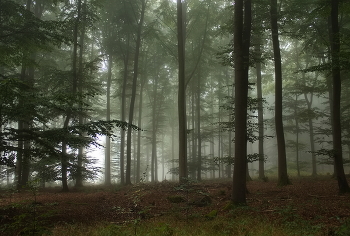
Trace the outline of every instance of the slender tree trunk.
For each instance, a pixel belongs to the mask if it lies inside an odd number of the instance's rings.
[[[132,124],[133,122],[134,107],[136,96],[137,83],[138,73],[139,55],[141,46],[141,36],[144,18],[144,16],[146,4],[145,0],[142,0],[142,4],[141,15],[140,20],[138,24],[137,32],[136,47],[134,63],[134,70],[133,77],[132,92],[130,104],[129,119],[129,124]],[[127,131],[127,154],[126,175],[126,184],[129,185],[131,184],[131,134],[132,130],[130,127]]]
[[[297,172],[297,176],[300,177],[299,157],[299,120],[297,106],[298,99],[298,95],[296,94],[294,110],[294,115],[296,130],[296,160]]]
[[[229,132],[228,137],[229,141],[228,146],[228,157],[230,160],[228,164],[227,162],[226,170],[227,178],[232,178],[232,166],[231,161],[233,160],[232,151],[232,132],[231,130],[227,131]],[[234,94],[234,86],[232,90],[230,88],[230,84],[233,82],[229,80],[231,79],[228,74],[228,73],[227,69],[225,72],[225,76],[227,80],[226,79],[226,83],[228,87],[227,97],[233,98]],[[229,122],[232,123],[232,117],[230,114],[229,118]],[[232,96],[231,94],[232,92]]]
[[[256,64],[257,82],[257,88],[258,110],[258,115],[259,137],[258,149],[259,155],[259,179],[265,179],[264,162],[265,164],[264,155],[264,123],[263,106],[262,85],[262,79],[261,58],[261,50],[260,39],[257,43],[256,48],[257,60]]]
[[[158,182],[157,161],[157,131],[158,125],[157,125],[159,117],[158,118],[157,112],[158,114],[157,109],[159,105],[158,100],[157,92],[158,82],[157,75],[156,75],[153,82],[153,97],[152,116],[152,161],[151,159],[152,165],[151,169],[152,173],[152,176],[151,181],[154,182]]]
[[[137,142],[137,155],[136,180],[137,183],[140,182],[140,177],[141,169],[140,171],[141,161],[141,130],[138,131]],[[139,112],[138,123],[138,127],[141,127],[142,125],[142,120],[143,102],[143,93],[144,85],[146,80],[145,78],[141,78],[141,85],[139,97]]]
[[[212,163],[211,167],[212,169],[211,174],[211,178],[214,179],[215,179],[215,172],[216,168],[215,159],[214,140],[214,136],[212,135],[211,134],[210,141],[210,154],[212,155],[212,159],[211,163]],[[211,114],[212,118],[211,119],[211,123],[214,123],[214,98],[215,97],[211,96]],[[212,80],[211,82],[211,92],[213,93],[214,91],[212,83]],[[214,127],[212,125],[211,130],[211,132],[214,133],[215,131]]]
[[[247,160],[247,111],[248,89],[249,52],[251,24],[251,0],[235,0],[234,17],[234,57],[235,79],[235,152],[234,169],[233,180],[232,199],[232,203],[237,205],[246,204],[246,182]],[[244,7],[244,13],[242,12]]]
[[[179,65],[178,78],[179,83],[178,86],[178,108],[179,130],[179,182],[187,182],[188,175],[187,164],[187,138],[186,115],[186,91],[185,93],[186,88],[185,83],[186,83],[185,78],[185,34],[184,36],[185,29],[183,17],[184,15],[183,8],[181,0],[177,0],[177,26],[178,48],[178,67]]]
[[[222,166],[222,158],[223,156],[221,155],[222,139],[222,132],[220,128],[218,131],[218,143],[217,147],[218,155],[217,153],[218,161],[218,178],[222,178],[222,172],[221,174]],[[220,109],[221,105],[222,97],[221,98],[221,93],[219,90],[218,97],[218,108],[219,106],[218,115],[218,123],[222,122],[221,121],[221,116],[222,118],[221,112],[222,110]],[[222,87],[221,80],[219,80],[218,83],[218,87],[220,88]]]
[[[149,144],[147,144],[146,147],[146,157],[147,169],[148,167],[146,174],[147,172],[147,176],[146,180],[150,181],[150,177],[149,176],[153,174],[151,170],[149,170],[149,165],[150,161],[149,152],[150,154],[149,149]],[[149,173],[151,174],[148,174]]]
[[[172,160],[171,164],[172,170],[176,169],[175,168],[175,127],[173,123],[171,125],[171,156]],[[173,173],[174,171],[172,171],[171,174],[172,181],[175,181],[175,174]]]
[[[16,180],[17,190],[20,190],[22,186],[22,169],[23,151],[23,141],[21,137],[18,141],[17,146],[18,146],[16,163],[15,176]],[[18,130],[23,130],[23,121],[19,120],[21,121],[18,121]]]
[[[190,174],[191,172],[191,179],[196,179],[197,163],[198,159],[197,158],[197,140],[196,117],[196,91],[195,86],[192,86],[191,106],[191,115],[192,139],[192,148],[189,150],[190,152],[189,156],[192,157],[191,160],[193,164],[191,167]]]
[[[82,30],[80,35],[79,46],[80,47],[79,52],[79,59],[78,80],[78,88],[80,96],[79,106],[80,110],[79,119],[79,125],[83,125],[84,121],[83,114],[82,115],[83,103],[83,71],[83,61],[84,45],[85,31],[86,33],[85,24],[85,23],[86,0],[84,1],[82,8]],[[78,149],[77,166],[77,170],[75,187],[79,187],[78,188],[83,186],[83,167],[84,147],[80,146]],[[79,134],[81,137],[85,134],[81,133]]]
[[[331,46],[332,68],[333,86],[333,115],[332,113],[333,121],[333,143],[334,159],[334,163],[336,171],[336,175],[338,182],[339,192],[342,193],[349,192],[350,190],[344,171],[342,152],[342,148],[341,125],[341,114],[340,110],[341,92],[341,85],[340,62],[339,54],[340,52],[340,41],[338,19],[338,14],[339,0],[331,0],[331,33],[332,37]]]
[[[197,119],[197,136],[198,140],[197,147],[198,147],[197,154],[197,180],[200,181],[202,180],[202,159],[201,148],[202,144],[201,135],[201,95],[200,73],[200,68],[199,71],[199,75],[197,81],[197,97],[196,101],[197,101],[196,107]]]
[[[106,110],[107,110],[106,116],[106,120],[110,122],[111,116],[110,112],[111,104],[111,92],[110,94],[111,87],[112,75],[113,57],[111,53],[109,55],[108,62],[108,66],[107,85],[107,95],[106,93],[107,106]],[[111,185],[111,138],[107,136],[106,139],[105,158],[105,185],[107,186]]]
[[[311,117],[309,117],[308,122],[309,126],[309,130],[310,134],[309,137],[310,141],[311,151],[312,159],[311,157],[312,169],[312,176],[316,176],[317,175],[317,171],[315,150],[314,135],[314,131],[313,122]],[[308,109],[310,111],[312,111],[312,105],[313,95],[311,92],[311,96],[310,101],[308,98],[306,93],[304,93],[304,96],[307,103]]]
[[[282,93],[282,71],[280,49],[278,32],[277,15],[277,0],[271,0],[270,12],[271,16],[271,26],[273,46],[274,57],[275,69],[275,123],[277,140],[278,156],[278,186],[284,186],[290,184],[290,182],[287,171],[287,164],[286,155],[285,140],[283,126],[283,121],[282,114],[283,110],[282,103],[283,98]]]
[[[121,108],[121,121],[125,121],[126,114],[125,116],[126,106],[126,91],[128,76],[129,55],[130,53],[130,36],[128,33],[127,40],[127,47],[125,56],[124,60],[124,64],[123,85],[122,89]],[[125,172],[124,168],[125,164],[124,165],[125,147],[125,131],[123,128],[121,131],[121,135],[120,156],[120,181],[122,185],[125,184]]]
[[[162,140],[162,144],[161,148],[162,152],[161,151],[162,155],[161,153],[162,157],[162,179],[161,177],[162,181],[165,180],[166,180],[165,167],[165,159],[164,144],[164,136],[163,134]]]

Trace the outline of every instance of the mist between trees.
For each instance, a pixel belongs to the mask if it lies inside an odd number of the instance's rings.
[[[233,178],[233,203],[245,203],[245,182],[250,178],[265,179],[276,176],[280,185],[290,184],[289,176],[330,174],[337,176],[340,192],[350,191],[345,177],[350,159],[349,92],[349,3],[345,1],[260,1],[238,0],[234,1],[192,0],[181,1],[159,0],[36,0],[17,1],[1,0],[0,5],[0,52],[1,185],[20,189],[33,179],[40,181],[42,186],[59,185],[66,192],[70,186],[82,187],[85,183],[126,184],[167,180],[185,182],[189,179]]]

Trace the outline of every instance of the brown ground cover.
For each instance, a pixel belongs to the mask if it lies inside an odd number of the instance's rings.
[[[35,192],[31,191],[24,191],[20,193],[15,193],[8,191],[2,191],[0,197],[0,225],[8,225],[19,221],[19,215],[35,217],[49,225],[72,223],[83,223],[92,224],[96,222],[105,222],[122,223],[137,219],[160,218],[167,215],[176,214],[180,217],[187,217],[191,215],[204,216],[215,209],[221,215],[228,214],[227,206],[230,200],[231,188],[231,181],[206,181],[199,183],[191,183],[185,186],[181,186],[177,183],[165,182],[154,184],[138,184],[133,186],[104,188],[100,187],[88,187],[81,189],[73,189],[67,193],[61,192],[57,189],[46,189]],[[247,183],[249,192],[247,196],[248,207],[243,212],[249,216],[259,216],[272,221],[287,220],[292,221],[296,218],[307,221],[313,225],[321,225],[326,229],[331,229],[342,224],[346,219],[350,219],[350,194],[337,195],[337,182],[328,176],[321,178],[310,178],[292,179],[293,184],[283,187],[278,187],[275,181],[264,182],[260,181],[251,181]]]

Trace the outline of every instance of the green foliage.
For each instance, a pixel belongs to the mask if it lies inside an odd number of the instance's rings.
[[[65,27],[64,23],[56,21],[43,21],[34,16],[32,12],[28,11],[22,6],[10,0],[4,0],[0,2],[0,20],[1,24],[0,29],[0,51],[2,52],[0,56],[0,66],[5,67],[7,70],[19,65],[23,62],[23,54],[27,57],[25,60],[30,60],[28,52],[32,52],[38,49],[43,49],[48,50],[51,45],[58,45],[64,42],[68,43],[68,39],[63,34]],[[28,61],[28,63],[35,63],[32,61]],[[5,75],[0,74],[0,78]]]
[[[258,111],[258,105],[261,101],[266,107],[266,100],[264,99],[262,100],[250,97],[248,97],[248,101],[247,126],[247,141],[253,143],[261,139],[273,138],[271,137],[273,136],[265,135],[263,137],[259,137],[258,132],[260,124],[258,123],[257,116],[256,112]],[[223,122],[219,122],[220,128],[221,128],[225,131],[230,131],[234,132],[235,120],[235,102],[233,98],[231,97],[227,97],[227,103],[223,105],[222,106],[221,108],[226,110],[230,112],[229,117],[230,115],[230,121]]]
[[[181,196],[179,195],[175,195],[173,196],[168,196],[167,198],[169,202],[174,203],[179,203],[187,201]]]
[[[254,218],[244,215],[237,215],[230,217],[223,217],[218,215],[214,219],[203,221],[203,218],[194,218],[188,223],[175,219],[177,218],[170,217],[163,219],[141,222],[135,235],[132,224],[123,225],[107,224],[102,224],[90,226],[82,225],[67,225],[55,228],[52,232],[53,236],[75,235],[98,236],[106,236],[117,235],[124,236],[128,235],[163,236],[170,236],[175,235],[188,236],[192,235],[209,236],[215,235],[220,236],[234,235],[241,236],[245,235],[256,236],[281,236],[304,235],[323,235],[324,232],[319,228],[304,224],[298,229],[291,229],[288,225],[280,224],[277,222],[271,222],[261,217]]]
[[[336,229],[333,235],[336,236],[346,236],[350,234],[350,220],[346,220],[338,229]]]
[[[45,210],[45,206],[37,201],[37,192],[39,187],[40,181],[39,179],[35,179],[27,183],[27,184],[24,188],[28,191],[32,193],[33,198],[19,203],[14,203],[9,205],[5,207],[0,208],[4,215],[3,219],[0,218],[4,223],[0,229],[0,233],[2,233],[5,235],[42,235],[50,232],[51,223],[49,222],[49,218],[53,216],[56,212]]]
[[[217,210],[212,210],[212,211],[205,215],[205,216],[208,220],[212,220],[217,217],[218,211]]]

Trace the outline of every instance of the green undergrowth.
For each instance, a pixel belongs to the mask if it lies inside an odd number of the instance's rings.
[[[208,218],[209,217],[200,217],[186,221],[179,220],[178,218],[166,217],[159,219],[154,219],[136,223],[132,222],[125,224],[102,223],[95,225],[85,226],[87,225],[76,225],[78,224],[58,226],[48,235],[59,236],[75,235],[78,236],[130,236],[134,235],[151,236],[188,236],[192,235],[205,236],[210,236],[214,235],[219,236],[239,235],[252,236],[280,236],[303,235],[327,235],[321,228],[305,224],[299,225],[299,227],[294,226],[298,223],[292,224],[288,224],[285,222],[270,222],[261,218],[241,216],[231,217],[227,215]]]

